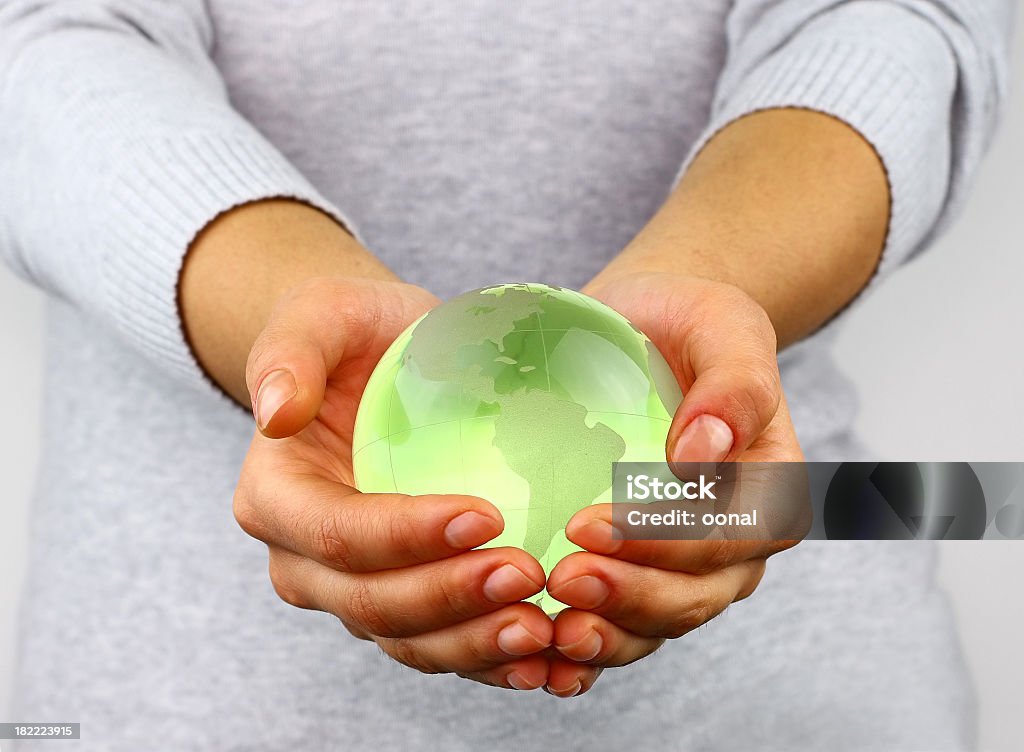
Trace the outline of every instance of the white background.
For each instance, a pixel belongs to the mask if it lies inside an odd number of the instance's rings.
[[[881,460],[1024,460],[1024,360],[1022,356],[1024,305],[1020,281],[1024,267],[1024,58],[1016,55],[1014,83],[1017,89],[995,147],[987,160],[970,205],[956,227],[922,258],[903,269],[850,316],[836,349],[842,365],[859,386],[863,404],[858,429]],[[952,596],[980,698],[982,733],[981,750],[1006,751],[1024,749],[1024,729],[1019,729],[1024,683],[1024,542],[944,542],[940,577]],[[0,274],[0,720],[61,720],[57,719],[6,719],[17,598],[24,569],[26,514],[33,483],[39,436],[43,323],[41,295],[1,269]],[[1024,14],[1019,14],[1017,40],[1024,39]]]

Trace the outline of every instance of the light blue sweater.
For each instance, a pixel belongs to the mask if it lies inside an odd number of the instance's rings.
[[[686,159],[719,127],[756,109],[789,106],[827,111],[858,129],[885,161],[893,199],[890,233],[876,283],[929,242],[962,203],[998,116],[1004,85],[1011,0],[611,0],[589,4],[476,0],[460,3],[240,0],[0,0],[0,253],[15,270],[51,293],[44,453],[36,498],[13,719],[82,722],[82,750],[370,749],[385,750],[673,749],[965,749],[972,743],[972,696],[928,544],[805,543],[773,559],[759,591],[705,627],[635,665],[607,673],[589,695],[567,702],[414,673],[348,636],[331,617],[291,609],[276,598],[266,574],[265,550],[234,524],[230,500],[253,421],[205,381],[182,336],[174,293],[183,256],[194,235],[216,215],[240,203],[271,196],[296,196],[331,211],[406,279],[445,295],[495,282],[528,278],[577,288],[623,247],[662,202]],[[804,449],[811,459],[857,459],[864,455],[849,433],[856,402],[827,355],[832,326],[780,356],[789,403]]]

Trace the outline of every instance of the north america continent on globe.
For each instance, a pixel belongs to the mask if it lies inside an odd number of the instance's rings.
[[[668,364],[650,341],[618,313],[594,299],[572,290],[533,283],[498,285],[462,294],[428,312],[398,337],[375,368],[360,402],[353,438],[353,462],[356,487],[364,493],[397,492],[410,495],[448,493],[476,495],[493,503],[505,517],[504,531],[487,546],[519,546],[535,557],[548,573],[560,559],[579,548],[565,539],[565,525],[575,512],[590,504],[611,501],[612,463],[626,461],[664,462],[667,432],[682,395]],[[564,607],[544,591],[530,600],[551,614]]]

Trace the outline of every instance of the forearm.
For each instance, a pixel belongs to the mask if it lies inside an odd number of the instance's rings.
[[[808,335],[848,304],[869,281],[883,249],[889,216],[889,192],[884,168],[871,146],[848,125],[820,113],[803,110],[769,110],[743,117],[723,129],[699,154],[667,202],[622,253],[587,286],[593,290],[618,277],[638,271],[667,271],[680,272],[737,285],[766,309],[777,333],[780,348]]]
[[[249,406],[250,399],[245,380],[245,366],[251,347],[281,295],[301,282],[318,276],[354,276],[394,281],[395,275],[330,217],[302,203],[288,200],[271,200],[254,203],[232,210],[213,221],[194,241],[185,261],[179,285],[179,302],[183,324],[192,349],[207,374],[238,402]]]
[[[108,326],[170,378],[206,390],[203,369],[235,399],[248,403],[242,374],[248,347],[277,294],[301,278],[324,273],[386,274],[328,215],[353,228],[340,207],[333,207],[286,157],[232,107],[212,56],[214,25],[202,0],[155,3],[136,0],[13,0],[0,5],[0,175],[0,257],[21,275]],[[321,208],[325,216],[305,207],[268,213],[263,209],[230,209],[281,196]],[[183,258],[191,243],[193,251],[182,279]],[[185,342],[183,327],[194,341]]]

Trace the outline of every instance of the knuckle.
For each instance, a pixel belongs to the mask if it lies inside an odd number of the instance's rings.
[[[722,402],[722,417],[742,433],[749,434],[751,440],[761,433],[777,413],[781,400],[781,387],[776,366],[766,361],[762,363],[747,363],[730,365],[727,373],[723,370],[719,398]]]
[[[667,637],[678,638],[708,622],[720,613],[721,609],[717,605],[708,585],[698,580],[694,588],[695,594],[687,604],[669,619]]]
[[[678,639],[699,626],[702,622],[695,621],[697,616],[687,609],[678,613],[673,613],[668,620],[665,628],[663,631],[663,636],[669,639]]]
[[[363,630],[353,623],[339,617],[339,620],[348,632],[355,638],[365,641],[372,641],[372,637],[364,630]]]
[[[411,640],[402,638],[382,640],[378,643],[383,651],[393,659],[402,664],[425,674],[433,674],[444,673],[435,663],[426,657]]]
[[[621,667],[627,666],[637,662],[651,655],[660,649],[666,641],[664,637],[651,639],[642,650],[635,654],[628,656],[624,659],[614,665]]]
[[[760,339],[767,347],[772,354],[776,352],[778,343],[776,330],[770,318],[765,310],[755,302],[754,306],[756,310],[756,330]]]
[[[314,547],[325,563],[329,564],[333,569],[343,572],[353,572],[357,565],[356,554],[339,520],[335,515],[327,514],[321,517],[315,527]]]
[[[352,289],[347,291],[346,300],[349,304],[338,310],[340,319],[350,331],[376,331],[380,328],[383,318],[382,308],[379,301],[375,298],[367,295],[360,289]]]
[[[734,602],[742,600],[753,594],[759,585],[763,577],[766,570],[766,564],[765,560],[757,560],[750,563],[750,575],[735,597]]]
[[[793,539],[777,540],[770,541],[767,556],[772,556],[792,548],[802,541],[798,538]],[[804,536],[810,531],[810,522],[806,523],[801,519],[801,531]]]
[[[276,593],[281,600],[294,607],[305,609],[311,608],[311,604],[303,588],[299,586],[290,568],[280,562],[279,558],[272,553],[269,562],[269,571],[271,582]]]
[[[267,540],[267,532],[253,495],[246,487],[239,485],[233,497],[232,511],[236,521],[243,531],[252,537],[261,540]]]
[[[466,625],[460,644],[463,651],[459,661],[461,665],[477,670],[481,670],[492,666],[496,663],[495,656],[500,654],[500,650],[495,643],[494,648],[488,644],[470,627]]]
[[[385,615],[373,593],[371,586],[363,580],[357,580],[354,584],[349,595],[347,606],[348,619],[354,622],[372,635],[389,638],[394,638],[403,636],[394,627]]]
[[[742,392],[745,411],[749,414],[756,417],[763,423],[769,422],[777,410],[780,402],[781,390],[776,364],[766,362],[762,364],[752,365],[746,369],[742,376],[744,386]]]
[[[450,613],[462,620],[468,619],[475,615],[465,595],[469,590],[468,585],[461,585],[455,582],[449,577],[442,577],[437,580],[436,588],[441,605]]]
[[[757,336],[758,340],[774,344],[775,336],[775,329],[765,308],[754,299],[750,294],[738,287],[730,286],[729,292],[731,296],[730,308],[745,318],[747,330]]]
[[[767,312],[750,294],[738,287],[731,285],[727,285],[723,297],[724,304],[731,310],[736,311],[746,319],[748,330],[757,336],[758,341],[770,344],[773,348],[776,344],[776,334],[775,329]]]
[[[427,549],[426,542],[413,516],[406,514],[392,507],[384,517],[385,535],[386,544],[394,550],[403,550],[416,563],[426,563],[432,560]]]
[[[722,569],[730,564],[733,556],[735,543],[729,540],[720,538],[709,538],[701,542],[702,552],[697,565],[693,570],[693,574],[707,574]]]
[[[779,374],[776,363],[771,361],[753,369],[750,380],[749,390],[753,397],[766,404],[777,404],[780,398],[781,388]]]

